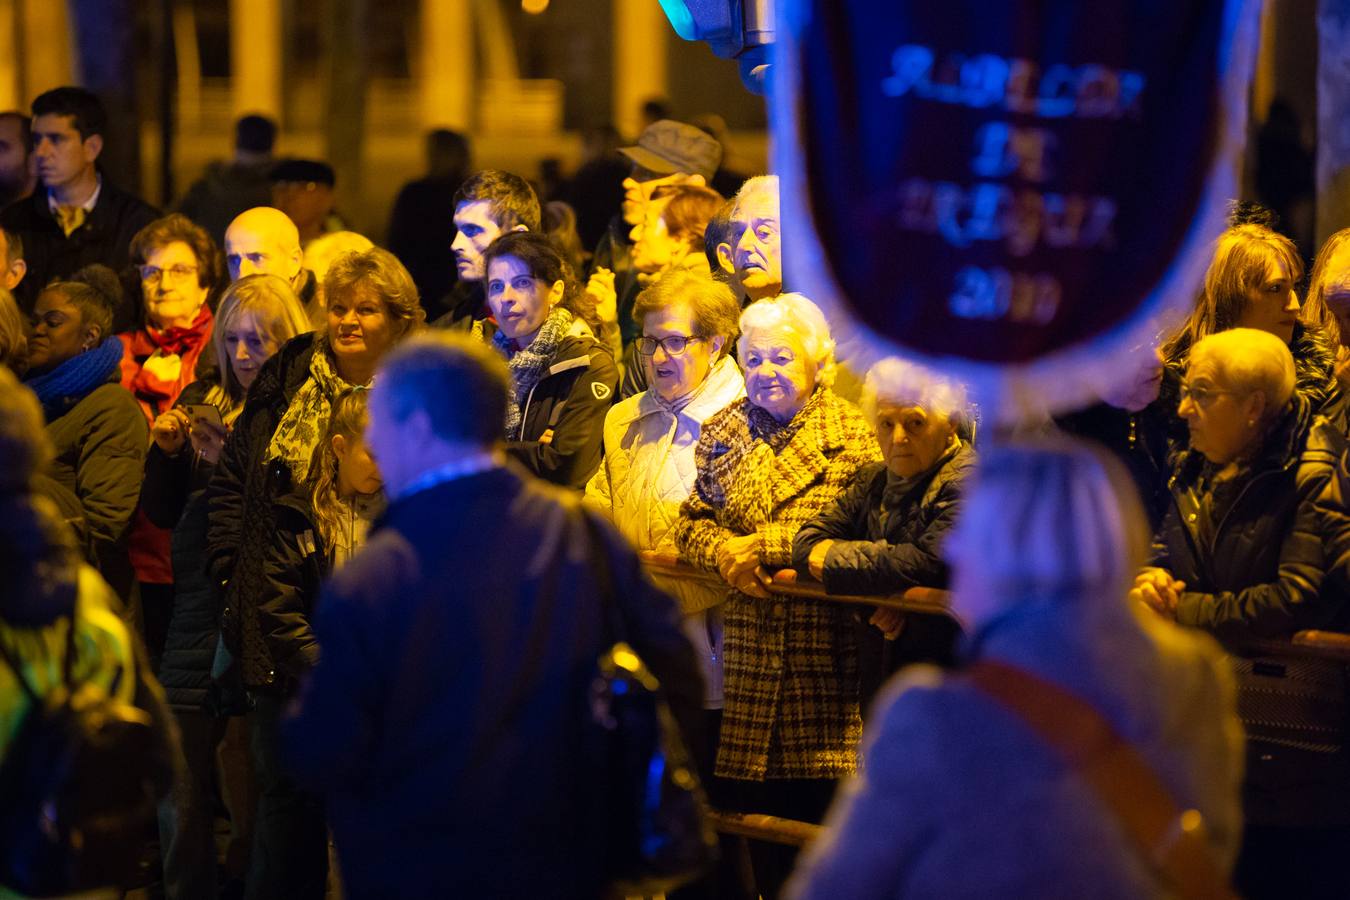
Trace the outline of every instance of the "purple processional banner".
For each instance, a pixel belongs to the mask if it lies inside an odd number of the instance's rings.
[[[817,300],[864,359],[897,350],[970,380],[987,413],[1005,419],[1086,402],[1163,322],[1193,301],[1229,201],[1236,197],[1260,5],[1252,0],[1143,0],[1034,2],[780,0],[770,96],[775,168],[783,179],[784,256],[790,285]]]

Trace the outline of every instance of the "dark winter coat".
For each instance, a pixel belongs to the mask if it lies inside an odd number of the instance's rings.
[[[1142,410],[1134,412],[1102,403],[1056,418],[1056,425],[1072,436],[1093,440],[1112,453],[1125,466],[1133,481],[1152,532],[1157,530],[1170,504],[1167,485],[1170,475],[1169,463],[1168,426],[1175,420],[1176,405],[1168,412],[1157,401]]]
[[[255,689],[273,687],[278,676],[262,633],[255,601],[264,588],[264,562],[275,528],[273,516],[275,502],[293,489],[289,467],[280,462],[264,465],[265,453],[278,424],[294,396],[309,377],[309,366],[317,345],[315,335],[307,332],[288,341],[258,372],[208,489],[207,571],[216,584],[225,586],[221,619],[226,641],[239,659],[244,684]]]
[[[940,544],[956,521],[962,483],[973,468],[976,456],[970,445],[962,443],[945,454],[927,475],[920,478],[882,521],[882,500],[888,481],[886,464],[877,462],[866,466],[836,500],[797,532],[793,547],[793,564],[800,572],[807,572],[810,552],[821,541],[834,540],[824,560],[823,585],[832,594],[879,595],[898,593],[915,586],[946,588],[949,570],[940,555]],[[899,638],[890,642],[862,616],[859,637],[859,670],[863,707],[892,672],[905,664],[921,661],[951,664],[959,630],[951,618],[943,616],[909,615]]]
[[[1254,464],[1227,489],[1234,495],[1218,522],[1206,522],[1205,478],[1211,468],[1197,451],[1181,455],[1170,484],[1172,505],[1164,521],[1156,563],[1187,584],[1177,606],[1177,622],[1207,629],[1222,638],[1286,637],[1301,629],[1345,626],[1350,583],[1350,519],[1343,499],[1350,495],[1350,475],[1345,454],[1347,442],[1342,430],[1312,413],[1307,402],[1296,396],[1292,406],[1267,438]]]
[[[263,572],[263,593],[257,600],[257,610],[262,636],[278,671],[297,681],[317,664],[319,650],[312,623],[321,585],[331,568],[331,561],[321,533],[314,520],[311,504],[306,497],[293,493],[278,500],[273,511],[275,531],[267,551]]]
[[[438,315],[433,319],[429,312],[428,319],[432,328],[446,330],[468,332],[472,327],[474,322],[485,319],[488,315],[483,285],[482,281],[462,281],[456,281],[449,292],[440,299],[437,305]]]
[[[323,593],[315,625],[323,653],[283,734],[297,779],[324,794],[349,897],[595,898],[602,895],[600,797],[583,721],[597,656],[612,640],[599,599],[606,579],[628,640],[663,686],[675,716],[694,742],[703,693],[698,666],[674,602],[652,585],[622,538],[574,498],[508,467],[459,478],[398,499],[374,525],[364,549],[334,573]]]
[[[83,508],[92,561],[124,602],[129,598],[134,577],[128,555],[127,538],[137,508],[149,439],[147,424],[135,398],[118,384],[119,375],[115,371],[109,382],[93,390],[63,414],[49,422],[46,429],[56,454],[48,473],[57,484],[74,494]]]
[[[174,599],[158,674],[169,702],[176,711],[201,712],[210,686],[212,665],[219,636],[220,588],[206,573],[207,509],[205,490],[216,467],[199,458],[187,444],[178,454],[169,455],[152,443],[147,459],[140,504],[150,522],[159,528],[172,530],[171,555],[174,578]],[[177,402],[183,406],[204,403],[214,380],[200,380],[185,387]]]
[[[142,228],[160,216],[160,212],[137,197],[120,189],[104,177],[96,204],[83,225],[67,237],[49,209],[47,192],[39,187],[31,197],[8,206],[0,215],[0,224],[6,231],[19,234],[23,243],[27,274],[15,291],[22,307],[29,312],[33,309],[38,293],[54,278],[69,276],[86,265],[103,264],[124,276],[124,281],[131,285],[129,247],[132,237]],[[135,326],[140,320],[138,290],[128,296],[126,308],[117,312],[112,332],[117,333]],[[139,279],[133,282],[139,289]]]
[[[505,443],[506,452],[540,478],[565,487],[581,490],[600,466],[604,419],[615,398],[620,376],[610,352],[587,330],[581,333],[569,333],[560,343],[551,367],[535,386],[522,405],[521,427],[514,439]]]

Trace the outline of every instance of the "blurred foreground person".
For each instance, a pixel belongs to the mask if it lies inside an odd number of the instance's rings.
[[[367,439],[381,469],[391,505],[371,530],[366,547],[334,574],[319,605],[315,629],[322,654],[283,733],[296,776],[326,795],[348,898],[391,897],[596,898],[605,887],[598,784],[584,749],[586,698],[597,655],[609,644],[601,599],[615,603],[631,644],[665,687],[673,710],[695,744],[702,683],[675,604],[650,584],[621,538],[573,500],[507,466],[499,440],[511,376],[496,353],[466,336],[436,333],[411,339],[382,363],[372,391]],[[452,544],[445,541],[447,521],[462,523]]]
[[[1054,441],[993,448],[985,453],[948,547],[954,580],[952,607],[970,632],[963,651],[966,664],[1034,679],[1021,696],[1059,710],[1065,693],[1085,705],[1090,732],[1132,747],[1174,800],[1175,812],[1194,808],[1203,816],[1205,841],[1194,848],[1216,871],[1213,882],[1225,881],[1239,844],[1242,734],[1234,713],[1233,678],[1218,648],[1206,637],[1181,631],[1124,599],[1130,576],[1146,551],[1147,533],[1137,500],[1118,464],[1076,442]],[[1083,768],[1102,762],[1120,743],[1098,743],[1075,764],[1016,708],[965,673],[915,667],[892,680],[871,713],[861,775],[845,786],[831,811],[825,836],[810,848],[787,893],[794,898],[998,897],[1129,898],[1172,896],[1151,859],[1174,846],[1176,834],[1158,833],[1148,849],[1132,840],[1100,782],[1089,780]]]
[[[234,218],[250,208],[268,205],[271,201],[271,188],[268,176],[274,163],[272,154],[277,128],[275,121],[261,115],[251,113],[236,120],[234,128],[235,138],[233,159],[212,161],[201,178],[194,182],[180,201],[177,210],[206,230],[217,244],[223,244],[226,229]]]
[[[154,798],[169,791],[177,751],[173,726],[135,635],[113,611],[119,600],[94,569],[85,564],[52,505],[34,491],[33,481],[53,457],[38,399],[0,366],[0,572],[0,750],[0,896],[48,895],[84,888],[79,897],[121,896],[117,888],[131,888],[144,829],[153,818]],[[76,882],[44,887],[37,873],[42,867],[37,850],[72,825],[88,829],[83,842],[56,840],[57,858],[97,869]],[[64,758],[68,750],[89,751],[87,723],[71,712],[70,695],[78,692],[85,708],[111,713],[101,750]],[[129,754],[129,764],[119,770],[86,768]],[[128,730],[117,727],[129,718],[141,723]],[[76,727],[58,732],[58,724]]]
[[[873,426],[884,461],[866,466],[855,481],[797,534],[793,546],[794,566],[821,581],[830,594],[888,595],[914,587],[946,588],[948,572],[939,549],[957,518],[962,484],[975,463],[975,450],[959,436],[958,429],[970,416],[963,386],[917,365],[892,357],[875,364],[867,375],[862,398],[862,411]],[[958,629],[949,616],[904,615],[893,609],[877,608],[864,623],[858,637],[861,698],[864,707],[888,676],[906,663],[921,661],[949,664]]]

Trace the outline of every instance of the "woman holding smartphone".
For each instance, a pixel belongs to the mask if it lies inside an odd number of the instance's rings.
[[[219,636],[217,591],[205,574],[206,505],[203,491],[214,470],[225,440],[259,369],[285,341],[310,328],[307,316],[288,283],[274,275],[251,275],[233,283],[222,298],[211,339],[219,370],[184,387],[176,405],[155,418],[140,503],[152,524],[172,530],[171,559],[176,582],[158,674],[181,729],[187,774],[161,809],[160,827],[166,897],[214,897],[217,883],[213,822],[215,755],[227,726],[228,696],[213,688],[212,672]],[[236,831],[234,841],[247,848],[247,836]]]

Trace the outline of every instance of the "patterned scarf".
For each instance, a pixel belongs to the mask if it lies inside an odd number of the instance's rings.
[[[514,349],[514,342],[501,331],[495,333],[492,340],[495,347],[507,360],[515,388],[514,397],[509,397],[504,433],[507,440],[516,440],[522,423],[522,405],[553,362],[558,346],[574,322],[573,314],[560,306],[552,310],[530,344],[522,349]]]
[[[274,432],[265,456],[268,461],[280,459],[291,468],[294,484],[303,484],[307,479],[312,456],[326,429],[331,416],[333,402],[343,392],[353,387],[336,374],[325,343],[315,348],[309,368],[310,376],[297,391]]]
[[[109,337],[96,347],[75,356],[46,373],[29,378],[25,383],[37,396],[41,403],[46,420],[50,423],[65,413],[96,388],[108,382],[119,367],[123,356],[123,344],[115,337]]]
[[[747,417],[751,436],[756,440],[762,441],[770,447],[775,454],[779,453],[792,439],[800,428],[822,403],[826,388],[818,385],[801,409],[786,423],[781,422],[766,410],[751,403],[747,404]]]
[[[187,327],[172,327],[162,330],[149,325],[127,335],[127,355],[130,360],[144,359],[129,383],[124,383],[139,399],[149,402],[157,410],[165,408],[176,399],[184,386],[193,380],[196,360],[210,339],[213,323],[212,311],[204,304],[193,322]]]

